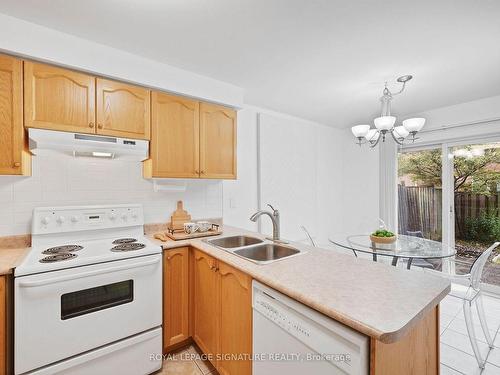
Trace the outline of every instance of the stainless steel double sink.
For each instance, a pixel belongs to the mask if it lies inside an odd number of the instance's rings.
[[[266,264],[294,256],[302,254],[303,252],[293,247],[253,237],[241,235],[242,236],[234,236],[212,239],[203,240],[206,242],[217,247],[253,262],[259,264]]]

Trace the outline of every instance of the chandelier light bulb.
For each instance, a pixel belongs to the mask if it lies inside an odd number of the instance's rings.
[[[358,125],[352,127],[351,130],[354,136],[358,138],[362,138],[366,136],[366,135],[370,129],[370,125]]]
[[[416,132],[420,131],[423,127],[425,123],[425,118],[409,118],[411,119],[404,120],[402,123],[405,129],[409,132]]]
[[[375,129],[370,129],[366,135],[365,136],[366,140],[370,142],[374,142],[377,141],[380,135],[379,131]]]
[[[388,130],[392,129],[396,120],[396,117],[392,116],[380,116],[382,117],[375,118],[374,121],[375,127],[379,130],[383,131],[384,130]]]
[[[394,127],[394,135],[398,138],[405,138],[409,135],[409,131],[402,126],[398,126]]]

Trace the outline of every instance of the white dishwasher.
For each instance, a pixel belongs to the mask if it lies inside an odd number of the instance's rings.
[[[253,280],[253,375],[274,375],[279,374],[296,375],[313,374],[317,375],[328,374],[368,374],[369,366],[369,341],[368,337],[355,331],[288,297],[260,283]]]

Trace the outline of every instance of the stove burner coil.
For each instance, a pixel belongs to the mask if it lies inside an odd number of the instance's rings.
[[[47,256],[39,260],[39,262],[44,263],[50,263],[62,261],[71,259],[77,257],[77,255],[72,253],[67,252],[65,253],[60,253],[52,255]]]
[[[113,241],[112,244],[121,244],[132,243],[137,241],[137,239],[133,238],[121,238]]]
[[[133,243],[126,243],[115,246],[112,249],[111,247],[111,251],[116,252],[120,252],[133,251],[141,249],[145,247],[146,247],[146,245],[141,243],[137,243],[135,242]]]
[[[67,253],[81,250],[84,247],[77,245],[64,245],[62,246],[58,246],[46,249],[41,253],[50,255],[63,253]]]

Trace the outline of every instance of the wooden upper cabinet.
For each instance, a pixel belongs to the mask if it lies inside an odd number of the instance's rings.
[[[205,103],[200,103],[200,178],[236,179],[236,140],[237,132],[236,111],[223,106]]]
[[[164,285],[163,314],[164,326],[163,333],[163,344],[164,352],[170,350],[173,346],[186,340],[190,337],[189,326],[189,256],[190,252],[188,247],[185,247],[164,251],[164,277],[163,281]]]
[[[24,81],[25,97],[24,110],[26,127],[40,128],[63,131],[89,133],[95,133],[95,77],[85,74],[40,63],[24,61]]]
[[[30,154],[27,147],[27,140],[25,137],[25,131],[23,127],[23,112],[22,103],[23,99],[22,82],[22,61],[10,56],[0,55],[0,159],[0,174],[25,175],[31,174],[31,161]]]
[[[194,307],[193,311],[194,329],[193,336],[194,340],[204,353],[215,357],[218,346],[218,278],[216,270],[216,260],[204,253],[195,249],[193,253],[194,271],[193,283],[194,297]]]
[[[220,375],[252,375],[252,363],[250,359],[252,351],[252,291],[251,282],[252,280],[250,276],[224,263],[218,262],[218,271],[220,279],[220,315],[219,348],[218,352],[223,356],[220,358],[234,358],[226,360],[219,360],[217,363],[217,369]],[[241,360],[234,359],[239,357]]]
[[[145,88],[105,79],[97,78],[97,133],[102,134],[120,137],[142,139],[150,139],[150,91]]]
[[[150,154],[150,159],[144,163],[144,177],[177,178],[199,178],[199,102],[177,96],[152,91],[152,112]]]

